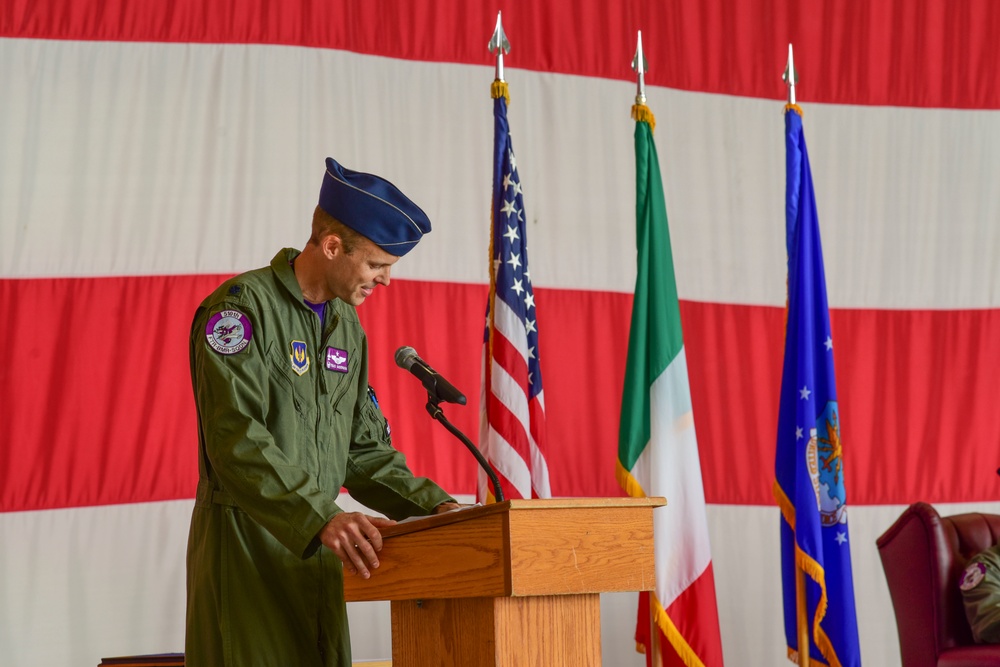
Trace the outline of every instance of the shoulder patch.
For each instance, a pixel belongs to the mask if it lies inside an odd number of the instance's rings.
[[[234,284],[229,287],[227,294],[229,296],[239,296],[242,292],[243,288],[242,284]]]
[[[983,581],[986,571],[986,566],[981,562],[975,562],[968,565],[963,574],[960,585],[961,591],[968,591],[973,589]]]
[[[253,326],[248,316],[240,311],[233,309],[221,310],[210,318],[206,327],[206,339],[208,344],[215,352],[225,355],[231,355],[243,351],[249,344],[252,338]]]

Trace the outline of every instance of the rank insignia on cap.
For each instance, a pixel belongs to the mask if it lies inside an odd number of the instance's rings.
[[[332,158],[326,158],[326,169],[318,202],[321,209],[343,224],[369,239],[385,251],[397,257],[404,255],[416,245],[423,235],[431,231],[431,223],[426,214],[412,201],[390,182],[376,175],[346,169]]]
[[[976,562],[969,565],[964,571],[960,586],[961,591],[968,591],[976,587],[984,579],[986,571],[986,565],[980,562]]]
[[[348,352],[344,350],[332,347],[328,347],[326,351],[326,359],[325,366],[327,370],[345,373],[348,371]]]
[[[300,376],[304,374],[308,371],[310,364],[310,360],[307,354],[306,343],[302,341],[290,341],[291,351],[290,357],[292,366],[292,370]]]
[[[232,355],[242,351],[248,346],[252,338],[253,327],[248,316],[237,310],[224,310],[217,313],[210,318],[206,327],[206,337],[208,345],[219,354]]]

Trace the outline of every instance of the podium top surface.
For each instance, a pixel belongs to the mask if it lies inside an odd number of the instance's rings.
[[[629,498],[613,498],[597,497],[592,498],[525,499],[513,499],[486,505],[476,505],[441,514],[417,517],[380,529],[380,533],[385,538],[401,535],[496,514],[529,510],[573,509],[618,507],[622,508],[657,507],[667,505],[664,497]]]

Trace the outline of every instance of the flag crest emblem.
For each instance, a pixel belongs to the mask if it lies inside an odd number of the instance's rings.
[[[842,452],[840,434],[839,414],[836,402],[828,402],[825,410],[817,421],[817,436],[816,440],[818,505],[821,516],[821,522],[824,527],[847,522],[846,505],[846,494],[842,470]]]

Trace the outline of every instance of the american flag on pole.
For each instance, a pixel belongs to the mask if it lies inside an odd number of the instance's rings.
[[[480,449],[498,475],[505,498],[546,498],[551,496],[545,453],[545,420],[544,397],[538,351],[538,333],[533,292],[528,266],[526,230],[523,197],[507,121],[506,83],[498,81],[493,85],[495,130],[490,255],[490,289],[484,345],[483,379],[481,401]],[[479,485],[479,499],[486,500],[493,498],[483,473]]]

